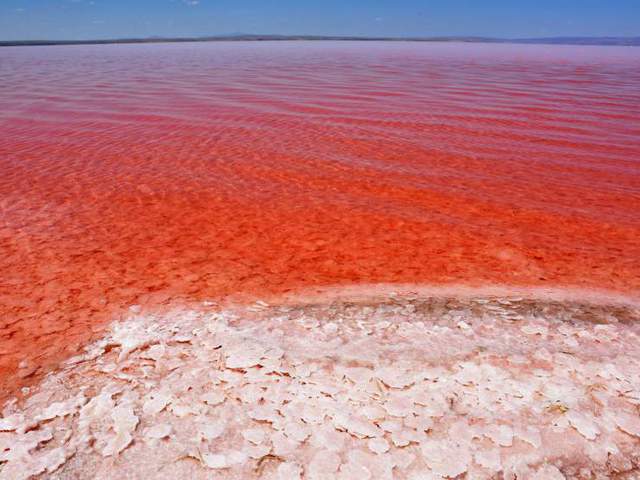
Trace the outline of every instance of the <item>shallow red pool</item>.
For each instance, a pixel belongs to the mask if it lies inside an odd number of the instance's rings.
[[[640,290],[640,48],[411,43],[257,42],[5,48],[0,51],[0,391],[5,397],[80,348],[105,324],[134,304],[153,305],[217,298],[233,294],[260,296],[313,285],[387,282],[546,285],[612,289],[632,294]]]

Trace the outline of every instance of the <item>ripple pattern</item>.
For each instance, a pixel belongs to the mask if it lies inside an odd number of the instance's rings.
[[[316,285],[393,282],[579,286],[638,293],[640,284],[640,49],[607,47],[321,42],[213,43],[3,48],[0,53],[0,391],[4,394],[28,384],[85,344],[131,305],[155,306],[241,295],[275,294]]]

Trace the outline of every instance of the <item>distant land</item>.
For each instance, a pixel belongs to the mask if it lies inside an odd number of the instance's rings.
[[[485,37],[453,37],[376,37],[340,36],[287,35],[234,34],[226,35],[195,37],[161,37],[105,39],[99,40],[26,40],[0,41],[0,47],[5,46],[69,45],[121,44],[142,43],[160,43],[234,41],[365,41],[445,42],[503,43],[530,44],[571,45],[640,46],[640,37],[552,37],[508,39]]]

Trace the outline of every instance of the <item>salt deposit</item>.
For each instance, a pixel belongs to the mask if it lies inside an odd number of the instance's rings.
[[[341,301],[333,303],[220,309],[180,310],[158,314],[140,312],[113,326],[111,333],[48,377],[27,398],[6,403],[0,419],[0,478],[14,480],[36,476],[55,479],[168,478],[361,479],[427,479],[460,478],[486,479],[639,478],[640,461],[640,311],[632,305],[605,306],[581,302],[514,298],[426,298],[398,296],[369,304]]]

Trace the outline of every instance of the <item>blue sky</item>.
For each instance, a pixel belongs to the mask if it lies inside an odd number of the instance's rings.
[[[1,0],[0,1],[0,39],[75,39],[160,36],[194,36],[237,33],[317,34],[324,35],[415,36],[470,35],[506,37],[557,36],[640,36],[640,0],[2,0]]]

